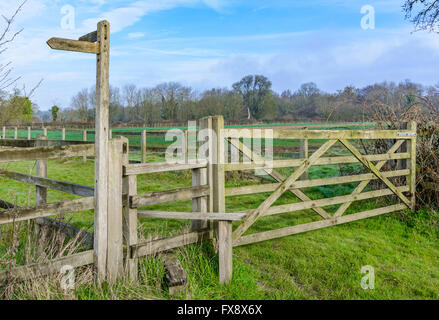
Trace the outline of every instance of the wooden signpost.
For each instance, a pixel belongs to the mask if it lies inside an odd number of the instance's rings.
[[[53,49],[89,53],[96,54],[97,60],[96,87],[96,115],[95,164],[95,207],[94,230],[94,256],[96,280],[100,282],[106,279],[107,272],[108,230],[107,217],[108,219],[108,197],[109,141],[109,61],[110,39],[110,26],[109,22],[104,20],[99,22],[97,26],[97,30],[83,36],[76,40],[57,38],[52,38],[46,42]]]

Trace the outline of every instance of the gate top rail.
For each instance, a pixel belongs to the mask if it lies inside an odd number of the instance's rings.
[[[273,139],[331,139],[329,140],[338,139],[411,139],[416,135],[416,131],[410,130],[308,130],[304,131],[298,130],[273,130]],[[225,138],[252,138],[252,132],[248,129],[224,129],[223,132]]]

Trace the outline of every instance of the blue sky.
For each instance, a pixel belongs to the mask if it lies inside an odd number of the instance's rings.
[[[164,0],[160,1],[102,0],[29,0],[14,26],[25,29],[13,46],[0,56],[0,61],[13,61],[15,74],[22,76],[20,84],[30,88],[43,77],[43,83],[32,98],[43,111],[55,103],[63,107],[69,107],[72,96],[81,89],[95,85],[95,56],[87,54],[53,51],[44,43],[52,36],[76,39],[80,36],[96,29],[96,22],[103,17],[111,22],[111,42],[110,81],[112,85],[121,86],[132,83],[138,86],[152,86],[167,81],[177,81],[200,90],[215,87],[228,87],[247,74],[265,74],[273,83],[273,89],[280,92],[285,89],[295,90],[303,83],[313,81],[323,90],[333,92],[347,85],[362,86],[376,82],[412,80],[427,85],[439,83],[437,73],[439,69],[439,35],[422,32],[412,33],[413,27],[405,20],[401,8],[403,0],[305,0],[274,0],[270,1],[252,0]],[[363,5],[371,5],[375,10],[375,29],[362,30],[360,22],[364,15],[360,12]],[[75,28],[62,28],[61,22],[66,13],[62,10],[67,4],[74,8]],[[8,15],[20,0],[0,0],[0,13]]]

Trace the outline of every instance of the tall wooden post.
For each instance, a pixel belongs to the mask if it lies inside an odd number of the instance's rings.
[[[137,244],[138,240],[137,231],[137,218],[137,209],[131,209],[128,203],[125,201],[123,209],[123,227],[124,243],[126,248],[130,248],[130,246]],[[138,259],[131,259],[130,253],[130,249],[127,249],[125,259],[125,269],[130,280],[133,281],[137,281],[138,271]],[[137,195],[137,176],[135,175],[123,176],[123,193],[128,200],[129,196]],[[126,145],[124,146],[123,161],[123,165],[129,165],[129,144],[127,139]]]
[[[27,127],[27,140],[31,140],[31,127]]]
[[[147,162],[146,157],[146,130],[142,130],[141,135],[141,161],[142,163],[146,163]]]
[[[105,280],[107,265],[107,237],[108,231],[107,222],[108,200],[108,172],[109,159],[108,140],[109,118],[109,64],[110,26],[108,22],[104,20],[98,23],[97,32],[97,42],[99,46],[97,57],[96,99],[95,134],[95,192],[94,237],[94,252],[96,279],[99,282]]]
[[[16,127],[14,127],[14,139],[18,139],[18,128]]]
[[[406,142],[408,151],[410,154],[410,159],[407,163],[407,169],[411,170],[408,177],[409,181],[407,181],[409,186],[409,191],[411,195],[410,201],[411,203],[411,210],[415,211],[416,203],[416,165],[417,145],[416,147],[417,137],[416,135],[417,131],[417,123],[413,121],[408,123],[407,128],[415,133],[415,136],[414,136]]]
[[[225,159],[225,150],[224,132],[224,121],[223,116],[216,116],[212,118],[212,128],[213,134],[216,138],[214,142],[212,151],[214,163],[212,165],[213,181],[212,179],[213,187],[213,212],[221,213],[225,213],[225,173],[224,169]],[[221,284],[226,284],[230,282],[232,275],[233,264],[232,259],[232,225],[230,221],[219,221],[217,225],[218,252],[219,256],[219,280]]]
[[[95,278],[98,283],[105,280],[107,271],[108,235],[108,207],[109,203],[108,199],[109,159],[109,61],[110,39],[110,24],[104,20],[98,23],[97,30],[81,37],[77,40],[54,38],[48,39],[47,44],[53,49],[96,54],[97,58],[96,92],[95,141],[95,188],[94,197],[95,203],[94,226],[94,250]],[[114,265],[110,267],[112,273]],[[110,201],[117,201],[113,199]]]
[[[302,131],[304,132],[304,137],[300,141],[299,158],[302,159],[307,159],[309,156],[309,148],[307,134],[308,128],[306,128]],[[307,169],[302,176],[301,175],[300,180],[308,180],[309,178],[309,172]]]
[[[43,130],[43,137],[44,135],[47,139],[48,135],[48,132],[46,127],[44,127]]]
[[[62,132],[62,138],[61,136],[62,141],[65,141],[66,139],[66,130],[63,126],[62,130],[61,134]]]
[[[2,131],[2,138],[5,139],[6,139],[6,128],[7,127],[3,126]]]

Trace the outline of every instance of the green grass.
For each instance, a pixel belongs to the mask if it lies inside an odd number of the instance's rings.
[[[439,299],[439,280],[438,213],[425,209],[414,213],[406,212],[396,213],[241,247],[234,248],[234,276],[230,285],[222,286],[218,284],[218,265],[217,258],[210,243],[190,245],[178,251],[179,258],[188,274],[189,283],[186,293],[176,298],[209,299]],[[164,271],[159,256],[141,259],[139,282],[132,284],[122,281],[114,285],[97,288],[92,284],[85,282],[79,285],[73,293],[65,294],[56,289],[56,285],[50,286],[48,298],[57,299],[66,298],[89,299],[166,299],[171,298],[162,285]],[[88,185],[93,185],[93,160],[84,165],[80,158],[66,161],[52,160],[48,162],[48,177]],[[138,176],[138,192],[158,191],[190,186],[192,175],[188,172],[170,172]],[[309,212],[302,211],[263,218],[250,228],[249,233],[264,231],[317,220],[317,216]],[[34,203],[34,187],[29,188],[26,184],[0,178],[0,199],[23,205]],[[176,234],[188,227],[188,222],[179,220],[139,219],[143,236]],[[267,194],[252,195],[227,198],[227,210],[232,211],[254,208],[266,198]],[[313,199],[349,193],[357,184],[316,188],[304,191]],[[73,225],[92,231],[93,215],[92,211],[66,215]],[[363,290],[360,284],[362,276],[361,267],[369,264],[375,268],[375,290]],[[150,206],[149,209],[160,209],[172,211],[191,211],[191,201],[180,201],[171,204]],[[327,166],[313,169],[310,173],[311,178],[334,176],[338,175],[337,166]],[[33,162],[2,164],[3,169],[27,173],[34,172]],[[367,210],[387,204],[370,201],[359,201],[350,206],[349,213]],[[48,201],[56,201],[76,198],[71,195],[49,190]],[[18,299],[36,297],[27,290],[19,290],[11,297]],[[227,186],[233,186],[258,183],[255,181],[241,181],[237,179],[228,179]],[[289,203],[299,201],[286,193],[275,204]],[[158,161],[157,156],[149,156],[148,161]],[[337,205],[326,209],[333,213]],[[284,169],[282,173],[287,174],[289,169]]]

